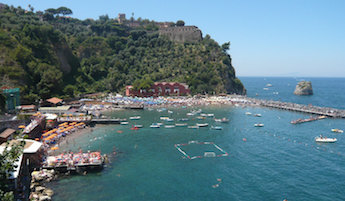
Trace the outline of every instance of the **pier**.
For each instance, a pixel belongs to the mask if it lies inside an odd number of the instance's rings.
[[[120,124],[120,122],[127,120],[125,119],[110,119],[112,118],[105,119],[101,118],[99,119],[93,119],[89,122],[92,124]]]
[[[333,108],[321,107],[309,105],[305,105],[293,103],[284,102],[276,101],[271,101],[255,99],[247,99],[249,100],[256,105],[266,107],[279,109],[306,113],[314,115],[318,115],[330,117],[335,118],[345,118],[345,110],[342,110]]]

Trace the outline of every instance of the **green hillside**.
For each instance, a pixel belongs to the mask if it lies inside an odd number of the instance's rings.
[[[30,102],[43,98],[54,96],[59,96],[64,98],[76,96],[83,93],[89,93],[101,91],[118,92],[123,92],[125,86],[141,79],[150,79],[154,81],[175,81],[188,83],[193,94],[200,93],[231,93],[244,94],[245,90],[240,80],[236,78],[234,69],[231,64],[231,58],[226,52],[230,44],[219,45],[208,35],[201,41],[197,43],[176,43],[158,35],[158,28],[153,21],[137,19],[140,25],[134,28],[121,24],[105,15],[96,20],[88,19],[84,21],[64,16],[73,13],[68,8],[62,7],[58,9],[49,9],[43,12],[26,11],[20,8],[1,6],[0,11],[0,85],[20,87],[24,102]]]

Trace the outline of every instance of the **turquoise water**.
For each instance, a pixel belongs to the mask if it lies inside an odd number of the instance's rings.
[[[247,90],[248,97],[261,98],[259,99],[276,100],[297,103],[306,105],[311,104],[318,106],[327,107],[331,107],[341,109],[345,109],[345,78],[300,78],[278,77],[240,77]],[[297,96],[293,94],[297,83],[302,80],[311,81],[313,89],[314,95],[310,96]],[[272,87],[267,87],[266,84],[272,84]],[[264,90],[264,88],[268,88],[268,90]]]
[[[85,176],[71,176],[49,184],[55,192],[53,200],[187,200],[191,201],[195,200],[281,200],[285,199],[310,201],[320,200],[327,201],[344,200],[345,194],[345,159],[345,139],[344,134],[335,134],[329,131],[333,128],[345,129],[345,121],[341,119],[328,119],[297,125],[293,125],[289,123],[293,119],[309,117],[305,114],[264,108],[221,106],[202,107],[204,113],[214,113],[217,118],[226,117],[230,119],[228,124],[215,123],[211,118],[204,120],[192,119],[186,123],[191,124],[198,122],[206,122],[212,125],[223,125],[223,130],[210,130],[210,127],[197,129],[177,128],[168,129],[164,128],[154,129],[148,127],[152,122],[159,122],[159,116],[169,116],[175,119],[184,118],[191,108],[171,108],[174,113],[151,111],[120,111],[106,114],[115,117],[127,118],[136,115],[141,115],[141,120],[131,121],[129,125],[113,125],[96,128],[92,132],[77,139],[74,147],[71,142],[67,148],[77,152],[79,146],[84,150],[100,150],[104,153],[111,155],[115,146],[118,152],[116,156],[111,158],[111,162],[102,172],[89,174]],[[212,141],[229,153],[229,157],[205,158],[192,160],[184,159],[182,155],[173,145],[179,143],[186,143],[191,140],[206,141]],[[209,146],[195,145],[186,148],[187,153],[191,155],[201,155],[206,151],[212,150]],[[318,144],[314,142],[314,137],[321,134],[330,137],[336,137],[339,142],[332,144]],[[141,124],[145,127],[136,131],[130,130],[131,124]],[[260,113],[263,117],[257,117],[245,115],[247,111],[253,113]],[[256,123],[264,123],[265,127],[257,128],[252,125]],[[120,129],[124,133],[117,133]]]

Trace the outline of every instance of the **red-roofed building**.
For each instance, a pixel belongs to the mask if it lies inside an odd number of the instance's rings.
[[[61,106],[63,102],[63,100],[55,97],[51,97],[53,98],[47,99],[45,102],[47,103],[44,105],[57,106]]]
[[[134,90],[132,85],[126,86],[126,96],[148,97],[165,96],[180,96],[189,95],[190,91],[188,85],[184,83],[172,82],[155,82],[151,88],[150,89],[146,89]]]

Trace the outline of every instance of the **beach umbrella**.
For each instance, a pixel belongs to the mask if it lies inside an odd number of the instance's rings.
[[[52,147],[51,150],[58,150],[60,148],[58,147]]]
[[[23,125],[19,125],[21,126],[18,126],[18,128],[25,128],[27,126]]]
[[[40,139],[39,138],[35,138],[35,141],[39,141]]]

